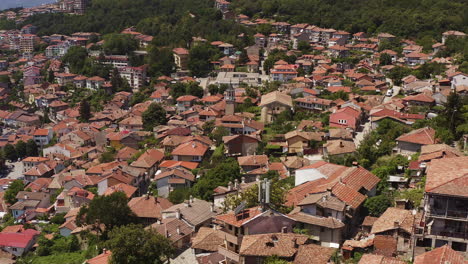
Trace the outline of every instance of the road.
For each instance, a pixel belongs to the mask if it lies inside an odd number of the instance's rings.
[[[361,142],[364,138],[371,130],[371,122],[369,121],[364,124],[364,129],[363,127],[362,131],[356,133],[356,135],[354,139],[354,142],[356,146],[356,148],[359,147],[359,146]]]
[[[21,177],[23,177],[23,165],[21,161],[12,163],[7,161],[5,164],[8,166],[13,166],[12,170],[6,176],[6,178],[13,179],[17,179]]]
[[[387,103],[388,102],[394,97],[398,95],[401,89],[401,87],[399,86],[393,86],[393,93],[391,97],[385,95],[385,97],[383,101],[383,103]]]

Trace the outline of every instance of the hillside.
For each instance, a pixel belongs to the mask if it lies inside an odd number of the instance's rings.
[[[468,31],[468,7],[465,0],[332,0],[234,0],[231,5],[236,14],[244,14],[254,18],[273,18],[278,21],[287,21],[291,23],[309,23],[324,27],[346,30],[352,33],[362,31],[370,33],[377,32],[388,32],[401,37],[420,38],[427,36],[435,37],[447,30],[453,30]],[[221,21],[221,14],[213,8],[213,0],[93,0],[87,14],[81,17],[61,14],[52,14],[38,15],[28,19],[25,23],[33,23],[41,28],[39,34],[50,34],[57,33],[68,34],[78,31],[91,31],[103,33],[115,32],[132,25],[138,25],[140,31],[149,34],[172,38],[176,35],[187,35],[182,38],[197,34],[207,37],[225,34],[235,27],[232,23]],[[193,16],[188,16],[189,11]]]

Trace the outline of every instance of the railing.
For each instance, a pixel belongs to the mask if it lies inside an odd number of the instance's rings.
[[[430,232],[430,235],[440,236],[456,238],[465,239],[465,240],[468,239],[468,233],[466,232],[460,232],[456,230],[454,231],[450,230],[449,226],[444,228],[432,228]]]
[[[229,250],[223,246],[221,245],[219,245],[218,248],[218,253],[236,262],[239,262],[240,259],[239,254],[238,254],[234,252]]]
[[[464,219],[468,219],[468,211],[459,211],[451,210],[437,209],[431,208],[430,212],[429,210],[429,215],[431,216],[442,217],[455,218]]]
[[[218,237],[222,238],[220,239],[224,239],[228,242],[232,243],[236,245],[240,245],[241,243],[241,237],[238,237],[229,233],[227,230],[228,229],[223,228],[223,229],[218,230]]]

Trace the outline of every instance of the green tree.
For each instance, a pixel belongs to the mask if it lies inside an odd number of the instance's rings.
[[[190,50],[188,63],[188,67],[190,71],[192,76],[203,77],[207,75],[211,70],[211,65],[210,60],[219,52],[211,46],[207,44],[202,44],[204,45],[199,45],[193,46]]]
[[[368,211],[371,216],[373,216],[378,217],[384,213],[387,208],[392,206],[392,201],[391,197],[388,196],[390,195],[381,194],[383,195],[379,195],[372,197],[369,198],[365,201],[364,206]]]
[[[240,167],[235,159],[230,158],[225,161],[221,163],[214,164],[215,166],[214,168],[210,169],[203,175],[200,178],[195,184],[192,189],[192,192],[194,196],[207,200],[212,199],[213,190],[219,186],[227,186],[228,182],[236,179],[240,180],[241,176],[240,171]]]
[[[144,111],[142,115],[143,125],[144,129],[148,131],[152,131],[154,127],[158,126],[159,125],[165,125],[167,122],[166,112],[164,108],[159,104],[155,103],[152,103],[145,112]]]
[[[27,145],[24,141],[20,140],[19,140],[15,146],[16,151],[19,158],[24,158],[27,154]]]
[[[62,58],[62,61],[69,66],[71,72],[74,73],[80,73],[82,72],[85,65],[85,62],[88,56],[87,51],[84,47],[76,46],[72,46],[68,51]]]
[[[121,77],[117,68],[114,68],[112,72],[111,81],[112,88],[114,92],[126,91],[129,92],[131,91],[131,88],[127,80]]]
[[[167,48],[158,48],[152,44],[148,51],[148,66],[149,64],[148,73],[153,76],[169,75],[175,71],[175,65],[172,52]]]
[[[5,158],[9,160],[14,161],[18,158],[17,152],[15,148],[12,144],[8,144],[4,147],[3,151]]]
[[[107,55],[108,54],[129,54],[136,50],[138,47],[138,41],[131,35],[127,34],[123,34],[113,33],[114,34],[109,34],[105,36],[104,37],[105,42],[104,43],[103,48]]]
[[[31,139],[27,141],[26,146],[26,156],[38,156],[38,147],[36,143],[33,139]]]
[[[222,138],[229,135],[229,132],[227,128],[220,126],[215,128],[210,136],[211,139],[215,141],[217,146],[218,146],[223,142]]]
[[[270,256],[266,258],[264,264],[286,264],[291,263],[287,261],[279,258],[278,256],[274,255],[275,256]]]
[[[188,188],[177,188],[175,189],[169,193],[168,198],[171,203],[175,204],[179,204],[183,202],[188,199],[189,199],[190,195],[190,189]]]
[[[145,230],[141,225],[129,225],[114,228],[109,234],[109,240],[105,243],[112,252],[111,263],[120,264],[145,264],[149,263],[156,264],[161,264],[166,263],[173,255],[175,251],[170,240],[162,236],[153,229]]]
[[[391,56],[387,53],[382,53],[380,56],[379,62],[380,60],[380,65],[385,66],[383,65],[388,65],[392,64],[392,60]]]
[[[83,122],[88,122],[91,117],[91,110],[89,102],[87,100],[83,99],[80,104],[79,112],[80,114],[80,120]]]
[[[25,186],[22,180],[16,180],[14,181],[13,181],[5,192],[4,196],[4,200],[11,205],[17,202],[16,196],[18,193],[19,192],[24,190]]]
[[[77,217],[77,225],[93,225],[93,227],[101,233],[103,232],[100,226],[102,223],[105,227],[105,231],[110,231],[112,228],[132,223],[136,221],[136,217],[127,204],[127,196],[122,192],[116,192],[107,196],[95,196],[88,206],[81,207]]]

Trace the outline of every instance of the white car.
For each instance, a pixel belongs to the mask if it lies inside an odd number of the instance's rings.
[[[387,89],[386,96],[388,96],[389,97],[393,95],[393,89],[389,89],[388,91]]]

